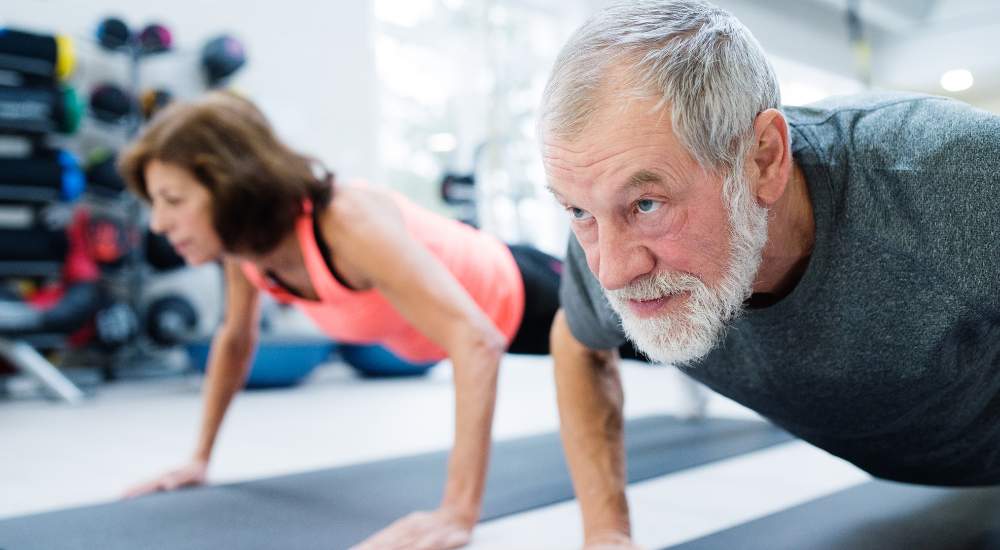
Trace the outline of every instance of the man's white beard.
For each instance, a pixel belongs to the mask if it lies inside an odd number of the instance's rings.
[[[746,180],[740,176],[741,181],[731,182],[729,187],[739,189],[729,208],[731,244],[729,265],[720,283],[714,288],[710,288],[699,279],[689,274],[664,272],[634,282],[624,288],[605,292],[610,304],[620,317],[626,336],[636,347],[653,361],[680,366],[687,365],[707,355],[724,337],[727,326],[743,312],[743,304],[752,292],[752,285],[757,273],[767,236],[768,210],[757,205],[750,195]],[[631,310],[628,304],[629,300],[651,300],[671,295],[679,295],[676,299],[687,300],[680,309],[670,314],[639,319]]]

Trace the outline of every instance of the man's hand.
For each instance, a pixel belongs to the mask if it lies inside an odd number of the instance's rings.
[[[208,463],[194,458],[192,461],[178,468],[169,471],[149,481],[131,487],[124,493],[124,498],[132,498],[156,492],[170,491],[185,487],[197,486],[205,483]]]
[[[351,549],[354,550],[393,550],[397,549],[418,550],[446,550],[463,547],[470,542],[474,524],[448,508],[440,508],[430,512],[416,512],[403,517]]]

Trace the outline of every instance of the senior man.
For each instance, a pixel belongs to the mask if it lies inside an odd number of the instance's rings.
[[[691,377],[753,409],[795,435],[884,479],[955,486],[1000,482],[1000,139],[1000,118],[957,101],[929,96],[887,94],[841,97],[806,107],[781,109],[777,80],[760,46],[746,28],[729,13],[702,1],[629,0],[605,9],[576,32],[558,57],[544,96],[539,127],[549,187],[571,216],[572,235],[561,291],[562,308],[552,329],[562,435],[589,545],[631,546],[622,437],[622,392],[614,349],[628,339],[655,361],[681,366]]]

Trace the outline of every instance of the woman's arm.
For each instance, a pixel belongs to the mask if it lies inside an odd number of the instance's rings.
[[[243,388],[249,369],[251,359],[256,347],[259,333],[259,297],[257,289],[247,280],[237,262],[227,259],[224,264],[226,287],[225,317],[221,326],[214,335],[208,361],[204,390],[204,399],[202,423],[194,458],[208,462],[221,424],[234,395]]]
[[[367,542],[376,548],[386,541],[402,542],[396,535],[423,531],[414,523],[425,523],[432,531],[436,522],[452,523],[470,532],[479,518],[487,468],[499,362],[506,349],[506,338],[442,263],[406,231],[401,215],[389,197],[376,191],[359,190],[357,195],[339,196],[340,205],[331,213],[333,230],[330,236],[335,253],[365,276],[396,308],[402,316],[431,340],[447,351],[454,368],[456,414],[454,446],[450,455],[447,481],[441,508],[433,514],[409,517],[394,524]],[[459,544],[441,543],[440,548],[460,546],[464,541]],[[448,529],[441,528],[442,541]]]
[[[244,385],[251,357],[256,346],[258,330],[258,292],[243,275],[238,264],[228,261],[224,265],[226,284],[226,311],[224,321],[213,337],[203,389],[203,412],[201,426],[194,453],[187,462],[151,480],[133,487],[126,492],[126,496],[130,497],[204,483],[208,465],[216,437],[232,398]]]

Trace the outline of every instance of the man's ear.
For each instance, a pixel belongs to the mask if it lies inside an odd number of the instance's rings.
[[[770,207],[784,194],[792,168],[792,160],[787,122],[781,112],[776,109],[768,109],[757,115],[754,124],[755,141],[749,153],[751,184],[755,198],[762,207]]]

